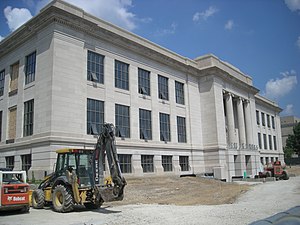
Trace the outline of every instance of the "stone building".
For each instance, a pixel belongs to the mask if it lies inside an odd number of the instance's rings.
[[[289,135],[293,135],[293,129],[299,122],[300,124],[300,119],[298,117],[292,116],[282,116],[280,119],[281,123],[282,137],[282,143],[283,149],[286,145],[286,140],[287,140]],[[297,157],[297,154],[296,154],[292,157]]]
[[[29,177],[34,172],[36,178],[41,178],[44,174],[52,171],[56,158],[55,150],[66,147],[79,148],[93,148],[96,141],[95,133],[101,130],[101,126],[105,121],[116,125],[116,142],[122,171],[128,176],[171,175],[213,173],[216,178],[230,180],[232,176],[257,175],[261,162],[265,164],[268,160],[283,159],[279,113],[281,109],[274,103],[260,96],[258,89],[253,86],[252,79],[233,66],[212,55],[206,55],[193,60],[179,55],[138,36],[95,17],[70,4],[57,0],[44,7],[40,13],[3,40],[0,44],[0,117],[1,126],[0,167],[29,170]]]

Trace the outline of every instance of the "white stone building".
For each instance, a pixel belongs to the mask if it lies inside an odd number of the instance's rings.
[[[57,0],[42,9],[40,13],[18,29],[0,43],[0,117],[1,121],[0,167],[11,167],[15,169],[29,169],[29,177],[34,170],[35,178],[41,178],[44,174],[52,171],[56,158],[55,150],[65,147],[86,148],[93,148],[96,141],[94,134],[105,121],[116,125],[116,142],[122,169],[127,176],[170,175],[213,173],[215,177],[229,181],[234,176],[248,175],[252,176],[258,173],[261,162],[278,159],[283,160],[279,112],[282,110],[274,103],[258,95],[259,90],[253,86],[252,78],[244,74],[236,68],[212,55],[203,56],[193,60],[181,56],[136,35],[97,18],[70,4]],[[259,134],[267,144],[263,146],[259,140]]]

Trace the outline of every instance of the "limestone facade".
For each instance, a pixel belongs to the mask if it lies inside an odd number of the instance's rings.
[[[55,150],[66,147],[75,148],[93,148],[97,138],[91,132],[99,122],[98,114],[106,122],[120,125],[116,142],[122,168],[127,176],[174,175],[213,173],[216,178],[230,180],[234,176],[241,176],[246,173],[250,176],[257,174],[261,163],[265,163],[272,158],[283,160],[279,114],[281,110],[278,105],[260,96],[258,89],[253,86],[252,79],[233,66],[212,55],[206,55],[192,60],[181,56],[140,37],[90,15],[78,8],[62,1],[58,0],[49,4],[35,17],[21,27],[0,43],[0,86],[3,80],[2,96],[0,87],[0,108],[1,124],[0,167],[10,167],[29,170],[29,178],[33,171],[35,178],[41,178],[46,173],[52,172],[56,158]],[[92,69],[88,54],[96,55],[102,59],[103,81],[95,77],[99,71]],[[270,119],[270,124],[274,120],[275,128],[257,124],[256,111]],[[268,148],[259,149],[258,133],[267,135]],[[141,111],[147,112],[148,130],[146,135],[142,123]],[[149,78],[143,88],[139,79],[141,71],[145,71]],[[91,109],[90,102],[104,106],[102,111]],[[127,114],[119,115],[118,107],[129,110]],[[96,119],[92,120],[89,115],[96,115]],[[268,144],[270,134],[272,145]]]

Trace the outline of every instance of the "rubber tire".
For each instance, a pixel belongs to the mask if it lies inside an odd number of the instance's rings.
[[[289,177],[286,171],[283,171],[282,174],[281,178],[284,180],[288,180],[289,178]]]
[[[31,206],[27,205],[25,206],[20,210],[22,214],[23,213],[29,213],[30,207]]]
[[[45,195],[43,190],[41,189],[37,189],[32,192],[32,207],[36,209],[42,209],[44,207],[45,201]]]
[[[52,196],[52,204],[54,211],[62,213],[70,212],[74,210],[74,202],[71,190],[62,185],[57,185],[54,190]]]

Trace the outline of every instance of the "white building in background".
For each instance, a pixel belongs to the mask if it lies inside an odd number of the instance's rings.
[[[127,31],[99,19],[70,4],[57,0],[44,7],[40,13],[14,32],[0,43],[0,117],[1,121],[0,167],[29,170],[29,177],[34,172],[35,178],[41,178],[44,174],[52,171],[56,158],[55,150],[66,147],[83,148],[93,148],[96,141],[95,133],[105,121],[116,125],[116,142],[122,170],[127,176],[170,175],[213,173],[216,178],[230,180],[232,176],[253,175],[257,174],[261,163],[283,158],[279,113],[281,109],[274,103],[258,95],[259,90],[253,86],[252,78],[244,74],[236,68],[212,55],[201,56],[193,60],[181,56]]]

